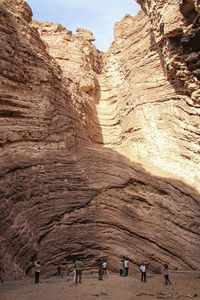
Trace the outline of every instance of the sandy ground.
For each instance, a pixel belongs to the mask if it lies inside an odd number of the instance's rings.
[[[45,279],[41,277],[39,285],[34,285],[34,279],[29,279],[21,281],[11,282],[5,282],[0,284],[0,300],[77,300],[94,300],[98,299],[107,300],[130,300],[173,299],[180,299],[180,300],[193,298],[196,299],[200,299],[200,272],[178,272],[170,274],[170,278],[172,285],[165,286],[164,282],[163,275],[148,275],[146,283],[142,283],[138,273],[137,277],[130,276],[126,277],[121,277],[118,275],[109,274],[104,277],[103,281],[99,281],[96,275],[90,276],[83,276],[82,284],[73,285],[73,277],[57,278],[53,277]]]

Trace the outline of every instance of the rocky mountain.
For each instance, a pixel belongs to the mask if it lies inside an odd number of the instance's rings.
[[[96,271],[98,258],[107,259],[109,271],[116,272],[119,268],[119,260],[126,256],[130,261],[130,271],[135,272],[142,261],[149,265],[149,270],[158,272],[164,263],[168,263],[171,269],[199,269],[200,265],[200,196],[199,140],[200,130],[199,120],[200,110],[200,20],[199,16],[200,4],[198,0],[178,0],[175,4],[168,0],[137,0],[142,9],[135,18],[127,14],[114,28],[115,39],[107,53],[99,52],[92,43],[94,36],[89,30],[77,29],[76,36],[59,24],[43,23],[33,20],[31,8],[22,0],[0,0],[0,148],[0,275],[4,280],[17,279],[32,274],[34,260],[41,259],[43,275],[55,274],[58,263],[68,274],[72,271],[74,259],[78,256],[84,261],[84,272]]]

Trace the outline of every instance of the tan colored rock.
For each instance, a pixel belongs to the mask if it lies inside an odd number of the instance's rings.
[[[185,94],[193,95],[193,91],[200,89],[199,81],[200,77],[199,68],[197,61],[191,66],[190,62],[190,54],[195,53],[198,57],[199,51],[199,15],[195,7],[197,7],[197,3],[195,4],[193,0],[186,1],[180,0],[175,3],[171,3],[170,1],[165,1],[164,5],[161,1],[154,1],[138,0],[137,2],[142,5],[143,8],[150,19],[151,27],[151,34],[157,45],[162,59],[163,66],[167,72],[168,78],[171,82],[173,84],[183,90]],[[194,103],[199,103],[200,99],[193,98]]]
[[[8,9],[7,13],[8,12],[11,12],[13,16],[17,18],[21,18],[25,20],[27,23],[31,22],[32,14],[33,16],[32,11],[31,9],[25,1],[21,0],[16,0],[18,1],[12,0],[0,0],[0,2],[1,8]]]
[[[198,0],[194,0],[194,3],[195,7],[199,14],[200,14],[200,1]]]
[[[90,41],[95,41],[95,39],[92,32],[88,31],[90,30],[82,29],[79,28],[75,31],[77,31],[77,37],[81,37],[86,40],[92,42]]]
[[[106,258],[110,272],[118,272],[121,257],[129,257],[133,272],[143,260],[149,264],[149,270],[158,272],[164,263],[168,263],[171,269],[196,269],[200,268],[199,209],[200,174],[199,163],[199,112],[198,45],[198,29],[196,16],[191,22],[192,16],[190,12],[184,16],[182,8],[169,2],[166,8],[174,16],[167,17],[161,1],[145,1],[141,3],[147,15],[142,11],[135,17],[127,15],[114,26],[115,40],[107,53],[101,53],[91,43],[91,35],[85,30],[76,35],[59,24],[34,22],[30,24],[10,13],[13,6],[12,0],[0,9],[1,38],[0,49],[0,147],[0,232],[1,276],[4,280],[21,278],[32,273],[34,260],[40,259],[43,267],[42,271],[46,276],[55,274],[58,263],[66,273],[72,272],[74,259],[78,256],[83,258],[85,272],[97,271],[97,258]],[[16,4],[21,5],[22,1],[17,0]]]

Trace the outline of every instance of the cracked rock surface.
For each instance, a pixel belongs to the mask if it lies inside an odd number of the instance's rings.
[[[114,28],[115,40],[106,54],[98,51],[92,43],[94,36],[89,30],[77,29],[77,36],[59,24],[31,20],[32,11],[24,1],[0,0],[0,148],[0,252],[1,276],[4,280],[21,278],[32,273],[34,260],[40,258],[45,275],[53,275],[58,264],[67,272],[72,272],[74,258],[82,256],[86,272],[93,272],[97,267],[97,258],[107,259],[109,271],[118,272],[120,258],[127,257],[134,267],[145,261],[151,271],[159,272],[163,264],[167,262],[171,269],[182,269],[195,270],[200,267],[199,240],[200,225],[199,200],[200,182],[199,155],[200,115],[199,82],[199,1],[177,1],[176,5],[168,1],[139,1],[143,9],[135,18],[127,14]]]

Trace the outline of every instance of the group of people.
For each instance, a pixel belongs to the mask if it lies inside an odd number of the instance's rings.
[[[77,284],[78,282],[81,283],[82,277],[82,268],[83,264],[79,257],[74,263],[74,283]],[[103,280],[103,275],[107,275],[107,264],[106,260],[98,260],[99,274],[99,280]],[[63,277],[60,267],[59,265],[57,269],[58,273],[58,277]]]
[[[129,262],[127,258],[124,258],[126,259],[120,261],[120,276],[128,276]]]
[[[81,260],[79,259],[81,258],[77,258],[76,262],[75,260],[74,263],[74,271],[73,269],[74,275],[74,283],[77,284],[78,282],[81,283],[82,277],[82,268],[83,264]],[[59,265],[57,268],[57,277],[62,277],[63,279],[63,275],[61,269],[61,268]]]
[[[98,260],[99,274],[99,278],[97,279],[102,280],[103,280],[103,275],[107,275],[107,264],[106,260]]]
[[[74,263],[74,283],[77,284],[78,282],[81,283],[82,277],[82,272],[83,262],[79,259],[81,258],[77,258],[77,259]],[[103,275],[107,275],[107,264],[106,260],[98,260],[99,276],[98,280],[103,280]],[[128,258],[124,258],[126,259],[120,261],[120,276],[128,276],[129,264]],[[39,284],[39,279],[41,268],[41,266],[40,261],[36,261],[35,264],[35,284]],[[168,266],[166,263],[163,268],[163,272],[165,280],[165,282],[166,286],[168,283],[171,284],[171,282],[169,278],[169,273]],[[146,266],[143,262],[140,267],[141,277],[141,282],[146,282]],[[57,268],[57,276],[63,278],[63,276],[60,265]]]
[[[169,278],[169,273],[168,266],[166,263],[163,268],[163,272],[165,280],[165,284],[168,285],[168,283],[171,284],[171,282]],[[146,266],[147,265],[143,264],[140,266],[141,276],[141,280],[142,282],[146,282]]]

